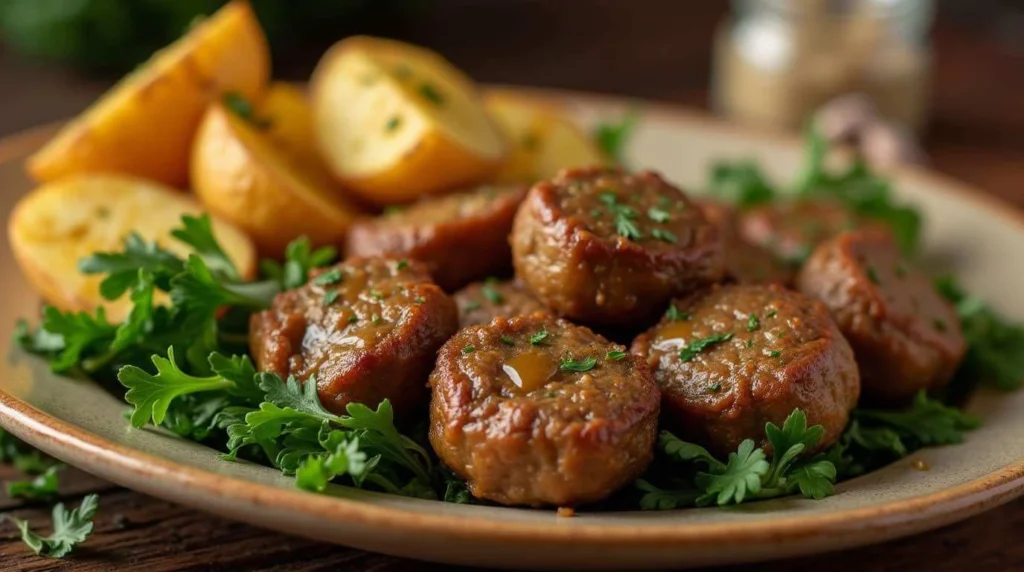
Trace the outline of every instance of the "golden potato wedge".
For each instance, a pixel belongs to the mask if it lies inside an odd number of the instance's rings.
[[[208,211],[244,229],[253,238],[261,254],[280,258],[291,239],[304,234],[316,245],[341,245],[351,221],[363,212],[360,206],[347,198],[328,170],[316,147],[312,116],[305,96],[297,87],[277,82],[271,86],[263,100],[254,106],[233,96],[212,105],[204,117],[194,142],[190,169],[193,190]]]
[[[79,273],[77,266],[79,260],[96,252],[121,250],[123,238],[134,230],[147,241],[156,241],[163,247],[184,257],[190,249],[170,237],[170,230],[180,225],[181,214],[200,214],[203,208],[192,199],[158,183],[125,175],[83,175],[70,177],[43,186],[21,199],[12,212],[8,226],[11,248],[24,274],[47,302],[63,310],[93,311],[98,306],[104,307],[111,322],[123,321],[132,307],[127,297],[111,302],[103,299],[97,290],[101,277]],[[257,263],[254,245],[246,235],[229,223],[214,219],[213,226],[215,235],[242,275],[247,278],[255,277]]]
[[[193,28],[178,41],[156,54],[140,69],[127,76],[81,115],[66,125],[49,143],[28,159],[27,170],[37,181],[48,182],[72,174],[92,172],[119,172],[147,178],[181,188],[187,184],[190,143],[203,113],[210,100],[232,90],[253,98],[260,94],[269,79],[269,51],[266,39],[248,2],[236,0]]]
[[[501,128],[511,150],[509,158],[495,176],[496,181],[506,183],[518,182],[527,183],[552,177],[563,168],[612,163],[609,159],[589,136],[570,120],[559,106],[539,102],[509,94],[491,93],[485,99],[486,109]]]
[[[325,54],[314,72],[312,80],[312,101],[319,143],[328,165],[344,186],[356,192],[368,201],[381,205],[409,202],[421,196],[467,187],[490,177],[502,164],[506,152],[504,139],[485,111],[472,81],[440,56],[429,50],[395,41],[368,37],[351,37],[338,43]]]

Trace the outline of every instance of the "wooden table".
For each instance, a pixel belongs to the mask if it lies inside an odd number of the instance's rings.
[[[569,0],[538,2],[519,0],[443,0],[414,23],[396,23],[382,32],[435,46],[481,81],[565,87],[668,100],[706,108],[711,34],[724,9],[724,3],[669,0]],[[62,478],[62,499],[75,504],[86,491],[102,493],[95,531],[88,543],[64,563],[32,556],[11,525],[0,525],[0,568],[7,570],[205,570],[254,569],[293,570],[448,570],[452,567],[420,563],[297,539],[217,518],[113,486],[71,469]],[[940,15],[935,34],[937,63],[934,84],[933,119],[924,143],[936,169],[969,182],[1018,206],[1024,205],[1024,30],[1007,26],[1008,18],[980,18],[972,24]],[[1019,500],[968,521],[929,533],[868,548],[759,566],[760,571],[805,570],[911,570],[992,572],[1024,568],[1024,548],[1018,534],[1024,526],[1024,500]],[[0,135],[68,115],[80,109],[108,84],[31,66],[0,50]],[[49,520],[46,507],[21,506],[0,496],[0,508],[37,523]],[[306,75],[320,47],[285,64],[283,76],[298,80]],[[16,478],[12,468],[0,466],[0,481]]]

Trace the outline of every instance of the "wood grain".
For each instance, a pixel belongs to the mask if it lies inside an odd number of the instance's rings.
[[[676,0],[561,0],[557,2],[439,0],[417,20],[374,32],[413,40],[438,49],[480,81],[571,88],[669,100],[706,109],[712,34],[725,9],[724,1],[680,2]],[[64,562],[32,556],[10,524],[0,524],[0,567],[4,570],[142,570],[148,572],[187,570],[336,570],[417,571],[454,570],[450,567],[420,563],[292,538],[208,515],[121,489],[69,468],[62,476],[62,499],[73,504],[88,491],[102,493],[95,532],[84,547]],[[1024,202],[1024,48],[985,30],[1007,24],[998,21],[961,24],[940,14],[935,34],[936,65],[933,90],[933,117],[924,142],[935,169],[972,183],[1021,207]],[[1024,569],[1024,548],[1018,533],[1024,526],[1024,499],[964,522],[915,537],[846,552],[761,565],[760,571],[876,571],[995,572]],[[65,117],[81,109],[110,82],[83,80],[67,73],[31,65],[0,49],[0,134]],[[0,508],[45,527],[50,510],[7,499],[0,494]],[[306,78],[322,47],[318,46],[279,73],[290,80]],[[18,477],[10,467],[0,466],[0,482]],[[1001,36],[1010,39],[1024,37],[1019,27]]]

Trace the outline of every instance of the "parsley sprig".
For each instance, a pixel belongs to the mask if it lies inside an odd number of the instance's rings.
[[[62,558],[71,552],[76,545],[85,541],[94,528],[92,520],[98,508],[99,497],[93,493],[83,498],[78,508],[68,511],[62,503],[55,505],[52,512],[53,531],[49,536],[42,536],[32,530],[28,522],[10,515],[4,516],[19,528],[23,542],[31,548],[36,554],[54,558]]]

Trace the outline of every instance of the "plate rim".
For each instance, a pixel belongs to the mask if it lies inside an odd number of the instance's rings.
[[[540,544],[595,543],[638,547],[671,544],[681,547],[728,539],[729,544],[751,542],[782,542],[818,538],[852,530],[862,533],[896,527],[904,534],[926,530],[983,512],[1024,494],[1024,459],[965,483],[930,493],[884,504],[811,516],[798,514],[764,520],[721,523],[668,522],[642,526],[588,523],[580,519],[568,526],[557,522],[529,523],[502,521],[491,518],[421,512],[267,485],[170,461],[144,451],[115,443],[40,410],[0,389],[0,424],[30,444],[63,459],[85,452],[109,467],[109,476],[119,469],[142,479],[155,479],[223,499],[253,505],[274,504],[315,517],[361,527],[386,527],[396,533],[420,533],[425,530],[456,540],[527,541]],[[502,85],[488,87],[487,91],[512,93],[549,103],[587,105],[595,108],[620,109],[638,104],[646,116],[678,125],[700,123],[706,128],[788,145],[799,142],[796,136],[748,129],[672,103],[566,90]],[[960,200],[974,203],[987,214],[1009,221],[1024,236],[1024,214],[1002,199],[944,175],[916,167],[901,167],[893,172],[893,179],[915,179]],[[64,122],[54,122],[0,139],[0,163],[4,163],[47,140]],[[165,494],[177,502],[181,495]],[[149,494],[161,496],[155,486]],[[196,503],[195,508],[211,510]]]

